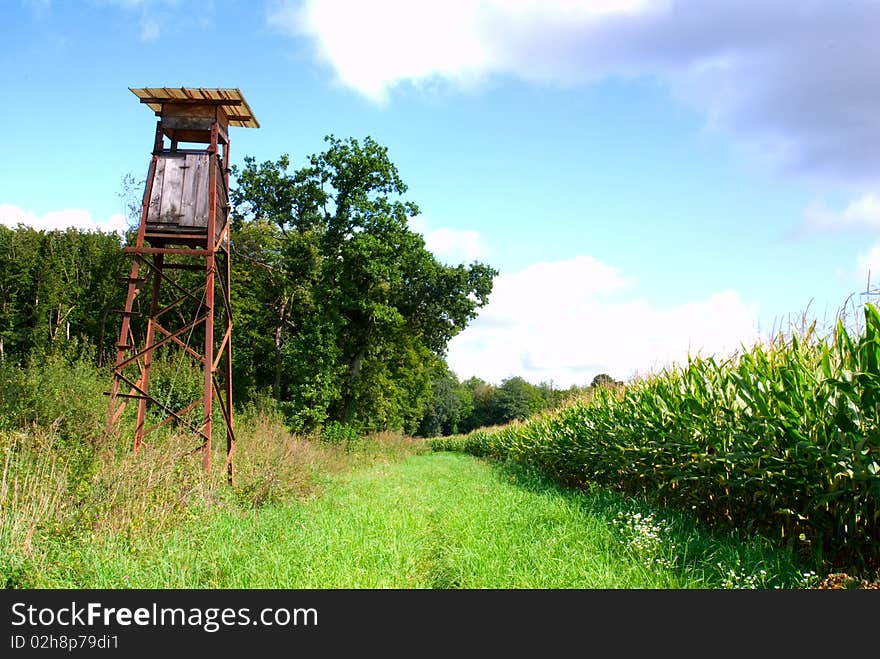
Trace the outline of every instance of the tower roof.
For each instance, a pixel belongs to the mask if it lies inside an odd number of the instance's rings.
[[[239,89],[233,88],[147,87],[143,88],[129,88],[138,98],[158,115],[162,113],[164,104],[183,104],[216,105],[220,106],[227,117],[230,126],[249,128],[259,128],[259,123]]]

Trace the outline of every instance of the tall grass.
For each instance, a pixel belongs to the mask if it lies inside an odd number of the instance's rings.
[[[25,554],[34,551],[35,536],[45,525],[56,519],[63,507],[67,478],[66,467],[51,450],[52,434],[38,431],[27,442],[25,433],[4,433],[2,437],[4,448],[4,456],[0,481],[0,546],[20,548]]]
[[[880,315],[872,304],[864,305],[864,326],[855,336],[840,320],[829,336],[819,336],[814,324],[724,360],[694,357],[685,365],[617,389],[601,389],[591,398],[522,423],[432,442],[437,450],[455,449],[536,466],[567,483],[582,487],[600,483],[630,494],[648,495],[659,504],[693,511],[710,524],[736,528],[748,534],[761,534],[782,543],[825,566],[862,570],[876,569],[880,563]]]
[[[124,555],[135,554],[170,530],[198,519],[204,521],[221,511],[249,511],[276,503],[314,498],[334,476],[358,465],[395,460],[423,449],[420,443],[390,434],[367,437],[352,446],[335,446],[287,432],[276,409],[266,401],[237,410],[236,486],[229,488],[222,468],[225,458],[225,430],[220,423],[214,447],[214,473],[203,474],[200,455],[191,452],[198,445],[192,436],[166,427],[150,435],[148,443],[136,455],[131,452],[132,420],[126,414],[116,436],[104,435],[106,399],[102,394],[109,384],[110,373],[95,368],[87,351],[82,354],[46,354],[22,366],[0,362],[0,587],[37,587],[46,584],[46,575],[54,574],[55,584],[80,583],[90,556],[101,547],[114,547]]]

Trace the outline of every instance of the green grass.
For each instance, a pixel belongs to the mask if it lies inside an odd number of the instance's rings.
[[[603,490],[583,492],[561,488],[539,474],[516,467],[490,464],[468,456],[440,452],[416,455],[399,462],[376,464],[334,477],[321,494],[306,501],[288,500],[245,509],[237,505],[213,505],[193,512],[184,521],[157,532],[141,534],[130,531],[80,535],[44,548],[50,553],[41,573],[30,575],[33,587],[122,588],[699,588],[797,586],[804,578],[786,552],[771,549],[758,540],[743,542],[731,536],[713,536],[698,529],[685,515],[648,508],[645,503]]]

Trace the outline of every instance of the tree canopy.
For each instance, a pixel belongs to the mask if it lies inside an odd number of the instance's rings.
[[[327,149],[310,157],[306,166],[291,172],[289,156],[258,164],[250,156],[235,173],[237,185],[232,192],[235,235],[233,258],[237,268],[256,270],[252,287],[242,288],[242,277],[236,277],[236,315],[262,319],[243,336],[240,332],[235,354],[253,366],[273,354],[273,394],[287,406],[294,423],[306,427],[331,419],[369,429],[398,428],[413,432],[418,426],[451,338],[461,331],[488,300],[496,270],[479,262],[452,266],[441,263],[426,249],[423,237],[409,228],[408,221],[420,212],[416,204],[403,198],[407,189],[385,148],[368,136],[363,142],[326,136]]]
[[[0,225],[0,357],[8,356],[19,361],[38,351],[44,351],[69,341],[84,341],[101,348],[108,348],[115,344],[116,317],[110,315],[110,309],[118,307],[125,292],[115,279],[125,259],[116,233],[84,232],[76,229],[41,231],[21,225],[14,229]]]
[[[440,262],[426,247],[423,236],[411,229],[408,221],[419,213],[418,205],[405,198],[407,188],[385,148],[369,137],[362,141],[327,136],[325,150],[308,158],[304,166],[293,170],[288,154],[259,164],[250,156],[234,171],[236,179],[231,191],[232,237],[233,385],[238,403],[257,396],[273,398],[293,429],[307,432],[341,423],[360,431],[395,429],[427,436],[456,433],[526,417],[589,389],[576,386],[561,392],[550,383],[530,384],[520,377],[507,378],[498,386],[473,377],[461,383],[445,362],[448,342],[466,327],[488,301],[497,270],[480,262],[452,265]],[[48,231],[0,226],[0,360],[20,363],[61,347],[92,346],[99,364],[114,354],[120,318],[110,310],[122,308],[126,288],[119,282],[131,266],[117,234],[76,230]],[[179,361],[158,362],[152,389],[180,392]],[[123,184],[133,217],[139,211],[133,178],[126,177]],[[616,384],[608,374],[596,375],[591,387]],[[196,286],[199,273],[183,271],[188,287]],[[197,392],[201,377],[195,368],[191,385]]]

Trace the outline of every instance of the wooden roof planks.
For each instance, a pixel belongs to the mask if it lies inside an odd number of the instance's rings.
[[[220,107],[230,126],[246,128],[259,128],[259,123],[240,90],[235,88],[145,87],[143,88],[129,88],[138,98],[158,115],[163,114],[163,106],[168,105],[186,104],[203,105],[215,105]]]

